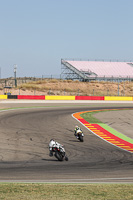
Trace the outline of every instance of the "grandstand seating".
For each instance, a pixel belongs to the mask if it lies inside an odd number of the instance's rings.
[[[95,61],[75,61],[65,60],[65,62],[77,69],[80,72],[85,72],[87,76],[92,77],[96,76],[99,77],[122,77],[124,78],[128,77],[132,77],[133,79],[133,63],[129,62],[130,63],[122,62],[113,62]]]

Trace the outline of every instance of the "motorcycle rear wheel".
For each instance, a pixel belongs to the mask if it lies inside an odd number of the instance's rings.
[[[59,152],[55,152],[55,156],[59,161],[63,161],[63,157]]]

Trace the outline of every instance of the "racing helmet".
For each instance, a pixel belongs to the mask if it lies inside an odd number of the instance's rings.
[[[51,146],[55,145],[55,143],[54,139],[51,139],[49,143],[49,147],[53,147]]]
[[[79,126],[76,125],[75,128],[77,130],[81,129],[79,127]]]

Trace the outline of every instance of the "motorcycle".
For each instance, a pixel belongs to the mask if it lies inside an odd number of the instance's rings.
[[[76,132],[75,136],[76,136],[79,141],[83,142],[84,140],[83,139],[84,135],[82,130],[80,129],[79,128]]]
[[[59,145],[61,146],[56,147],[58,146],[53,147],[52,150],[54,152],[54,156],[60,161],[66,160],[67,161],[68,161],[68,157],[66,156],[65,149],[64,150],[63,146]]]

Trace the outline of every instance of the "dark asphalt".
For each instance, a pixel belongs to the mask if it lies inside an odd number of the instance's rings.
[[[56,106],[49,107],[49,104],[48,107],[40,108],[31,108],[15,110],[4,112],[0,112],[0,181],[33,181],[47,182],[51,181],[58,182],[58,181],[65,182],[127,182],[133,182],[133,154],[120,149],[102,140],[90,132],[70,115],[75,112],[98,108],[98,106],[87,105],[81,106],[76,105],[75,107],[70,105],[60,107]],[[65,161],[61,162],[57,161],[55,157],[49,157],[48,143],[51,138],[55,139],[65,147],[69,160],[68,162]],[[74,129],[75,125],[80,125],[85,135],[83,144],[74,137]],[[19,105],[19,107],[28,105]],[[114,105],[110,106],[107,107],[114,107]],[[2,107],[6,105],[0,105]],[[122,106],[126,107],[128,106],[124,105]]]

